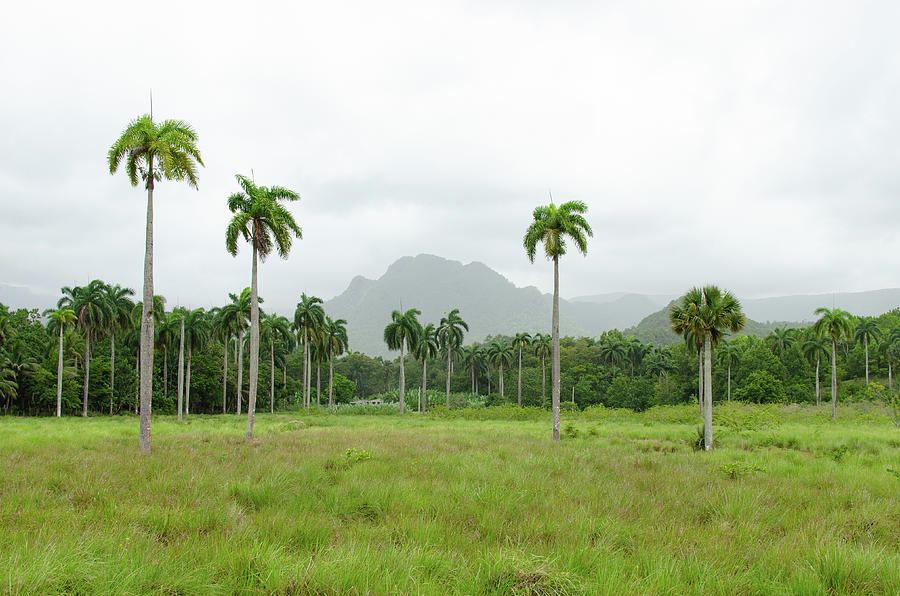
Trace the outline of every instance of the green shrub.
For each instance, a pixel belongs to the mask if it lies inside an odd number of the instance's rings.
[[[785,401],[785,393],[782,381],[767,371],[763,370],[758,370],[750,373],[742,386],[735,391],[735,397],[740,400],[756,403],[781,402]]]
[[[734,461],[730,462],[727,462],[719,466],[719,470],[727,475],[729,478],[734,479],[755,473],[765,471],[764,468],[752,463],[743,461]]]
[[[348,464],[352,464],[371,459],[371,455],[367,450],[351,447],[345,451],[344,456],[345,460]]]

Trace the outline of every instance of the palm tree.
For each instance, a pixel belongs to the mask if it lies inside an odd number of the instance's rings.
[[[427,359],[437,357],[439,350],[439,345],[438,332],[433,323],[429,323],[421,328],[421,333],[416,345],[414,356],[417,360],[421,360],[423,364],[422,375],[422,385],[420,399],[419,410],[423,412],[427,410]]]
[[[538,333],[532,339],[532,345],[534,349],[534,355],[541,358],[542,382],[542,397],[541,408],[545,407],[546,397],[545,391],[546,379],[546,370],[545,361],[547,357],[551,356],[551,335]]]
[[[134,296],[134,291],[130,288],[123,288],[118,284],[104,286],[107,309],[109,316],[105,323],[106,329],[110,335],[110,395],[109,414],[113,415],[113,405],[115,390],[114,386],[115,372],[115,344],[117,331],[125,331],[131,323],[131,313],[135,305],[130,297]]]
[[[454,308],[441,319],[437,331],[437,335],[442,349],[446,351],[447,359],[446,392],[446,406],[449,410],[450,404],[450,383],[452,368],[452,359],[453,355],[461,346],[463,341],[464,333],[469,331],[469,326],[459,315],[459,309]]]
[[[582,255],[587,255],[587,238],[593,236],[591,227],[583,216],[588,207],[583,201],[570,201],[558,206],[551,202],[550,206],[538,206],[533,213],[533,221],[527,230],[523,239],[523,244],[530,263],[534,262],[538,244],[543,242],[544,252],[547,258],[553,261],[554,275],[554,289],[551,324],[551,349],[552,353],[551,376],[551,396],[553,415],[553,441],[559,441],[560,362],[559,331],[559,274],[558,270],[559,258],[566,253],[566,239],[570,239]]]
[[[728,401],[731,401],[731,374],[732,366],[738,358],[739,352],[737,345],[724,339],[721,342],[718,353],[718,362],[728,367],[727,368],[727,397]]]
[[[48,330],[52,332],[58,328],[59,343],[58,348],[57,381],[57,397],[56,416],[61,418],[61,403],[62,387],[63,365],[63,337],[65,328],[70,325],[74,324],[77,319],[75,311],[69,308],[59,308],[55,310],[51,309],[45,310],[43,314],[49,318]]]
[[[654,350],[646,358],[646,369],[649,374],[657,376],[660,387],[662,386],[663,375],[667,374],[676,368],[668,352],[663,350]]]
[[[235,348],[237,352],[236,357],[238,368],[236,383],[236,413],[239,417],[241,410],[243,373],[243,352],[244,334],[247,328],[251,309],[250,288],[244,288],[238,296],[229,292],[230,303],[221,308],[220,314],[224,319],[222,324],[236,334]]]
[[[282,258],[286,259],[290,251],[294,237],[302,240],[302,232],[291,214],[280,202],[299,201],[299,195],[294,191],[278,186],[269,187],[259,186],[245,176],[238,174],[236,178],[243,191],[228,196],[228,208],[234,215],[226,230],[226,249],[235,257],[238,250],[237,237],[241,236],[252,245],[250,336],[250,374],[246,439],[251,441],[254,421],[258,374],[259,344],[259,307],[257,277],[257,260],[265,260],[274,248]]]
[[[264,315],[261,319],[261,340],[268,343],[270,347],[270,413],[274,413],[275,376],[275,347],[276,339],[285,343],[291,342],[292,337],[290,326],[290,322],[287,318],[273,313],[269,315]]]
[[[865,351],[865,364],[866,384],[868,387],[869,381],[869,342],[876,341],[881,337],[881,330],[878,326],[877,322],[874,318],[868,317],[861,317],[857,324],[854,335],[854,340],[864,345]]]
[[[600,357],[610,365],[617,366],[621,366],[628,357],[629,351],[629,344],[622,336],[617,333],[608,333],[600,340]]]
[[[349,348],[349,342],[346,327],[347,321],[343,319],[332,320],[331,318],[326,316],[324,327],[325,350],[328,358],[329,364],[328,403],[329,407],[333,405],[333,378],[334,374],[333,369],[334,358],[343,354]]]
[[[215,307],[209,312],[213,317],[213,335],[223,344],[223,366],[222,389],[222,414],[226,414],[227,410],[227,376],[229,343],[234,332],[232,326],[233,318],[230,318],[225,308],[221,307]]]
[[[212,331],[208,315],[203,308],[199,308],[186,311],[183,320],[185,340],[187,351],[185,389],[185,401],[184,414],[188,416],[190,409],[190,396],[192,361],[192,354],[193,350],[202,350],[209,339]]]
[[[503,372],[504,364],[508,367],[511,365],[513,358],[513,347],[505,341],[501,340],[494,340],[488,349],[488,356],[492,364],[499,367],[499,375],[498,382],[501,398],[505,398],[505,386]]]
[[[704,393],[704,449],[710,451],[713,442],[712,427],[712,393],[711,368],[712,348],[719,344],[726,330],[735,333],[742,329],[746,321],[739,301],[729,292],[720,290],[717,286],[710,285],[702,288],[693,288],[685,295],[680,304],[673,305],[670,311],[670,318],[673,332],[682,335],[691,332],[703,338],[704,354],[704,377],[703,381]]]
[[[177,377],[177,412],[178,422],[182,421],[184,408],[183,409],[184,386],[184,359],[185,337],[185,317],[188,311],[183,307],[175,307],[171,313],[170,318],[178,322],[179,330],[179,343]]]
[[[102,329],[109,315],[107,303],[105,299],[105,284],[99,280],[94,280],[85,286],[71,288],[67,286],[61,289],[63,296],[58,302],[57,308],[69,308],[75,311],[77,317],[76,326],[81,330],[85,340],[84,364],[83,399],[83,417],[87,416],[91,351],[91,342],[98,330]]]
[[[6,394],[7,401],[5,407],[5,412],[9,413],[11,398],[17,396],[17,389],[21,384],[23,377],[30,376],[39,370],[40,366],[37,360],[28,351],[24,340],[18,336],[14,336],[8,345],[2,366],[8,371],[7,378],[13,381],[12,391],[7,391]]]
[[[832,371],[831,375],[832,387],[832,417],[836,422],[837,379],[836,356],[838,342],[852,334],[851,315],[845,311],[836,308],[830,309],[821,306],[813,312],[820,317],[814,325],[814,331],[821,336],[825,336],[831,340],[832,348]]]
[[[165,316],[162,321],[155,325],[156,337],[156,343],[163,353],[164,358],[163,373],[164,398],[167,402],[168,388],[168,355],[169,351],[175,342],[176,330],[180,333],[181,318],[179,312],[175,312]],[[138,329],[141,323],[138,320]]]
[[[522,408],[522,349],[530,346],[532,339],[531,335],[526,332],[521,332],[516,334],[514,341],[514,345],[518,351],[518,382],[517,386],[518,398],[518,407]]]
[[[392,321],[384,328],[384,340],[390,350],[400,350],[399,390],[400,412],[401,416],[405,409],[405,372],[404,345],[409,352],[414,351],[422,334],[422,327],[417,318],[422,313],[417,309],[410,309],[405,312],[394,310],[391,315]]]
[[[820,365],[821,357],[828,354],[829,341],[811,329],[802,345],[802,350],[805,356],[810,359],[815,358],[815,391],[816,405],[820,405],[821,400],[820,383]]]
[[[324,324],[325,318],[322,299],[315,296],[308,296],[303,292],[295,310],[293,326],[294,330],[300,333],[304,348],[303,363],[303,406],[309,408],[309,399],[311,379],[309,346],[312,333]]]
[[[150,453],[150,436],[154,341],[153,286],[153,194],[155,183],[163,178],[178,181],[187,180],[191,186],[197,188],[197,164],[204,165],[196,145],[197,134],[188,123],[177,120],[166,120],[158,124],[153,121],[152,114],[142,116],[132,121],[111,147],[108,153],[109,172],[114,174],[123,161],[132,186],[137,186],[140,178],[144,183],[148,193],[146,222],[141,329],[141,352],[144,356],[141,360],[140,385],[140,450],[145,453]]]
[[[139,406],[141,399],[143,364],[142,354],[143,314],[144,310],[142,301],[137,301],[134,306],[131,313],[131,332],[136,330],[137,335],[136,368],[136,377],[138,381],[136,387],[135,414],[139,414]],[[153,295],[153,306],[149,309],[152,316],[153,345],[158,338],[155,329],[163,323],[168,316],[165,311],[165,298],[160,295]],[[147,416],[147,428],[149,433],[149,410]],[[147,443],[149,450],[149,438]],[[143,432],[143,425],[140,432]]]
[[[782,358],[785,353],[795,342],[795,337],[792,330],[784,327],[775,329],[765,338],[772,352]]]
[[[18,384],[16,380],[16,374],[11,365],[11,363],[7,357],[0,353],[0,399],[6,399],[5,411],[8,413],[11,400],[17,396]]]
[[[888,365],[888,377],[889,389],[893,394],[892,371],[892,363],[900,353],[900,329],[892,329],[883,339],[880,343],[879,348],[887,361]]]
[[[652,346],[648,344],[645,344],[635,337],[633,336],[627,339],[625,344],[626,352],[626,359],[629,361],[631,369],[631,377],[634,377],[635,367],[640,365],[647,354],[652,350]]]

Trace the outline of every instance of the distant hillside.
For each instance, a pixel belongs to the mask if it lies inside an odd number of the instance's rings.
[[[814,310],[819,307],[837,307],[859,316],[876,316],[894,309],[900,306],[900,288],[861,292],[809,295],[800,295],[742,300],[743,309],[747,316],[759,321],[788,320],[809,322],[815,320]]]

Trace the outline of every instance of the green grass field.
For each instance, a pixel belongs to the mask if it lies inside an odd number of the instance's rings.
[[[863,414],[832,424],[824,411],[722,410],[716,450],[707,454],[691,448],[698,431],[689,406],[633,415],[564,417],[564,441],[551,444],[548,414],[537,420],[493,420],[414,415],[403,417],[291,413],[257,416],[257,439],[250,445],[243,441],[244,420],[233,416],[191,417],[184,425],[164,416],[155,418],[152,456],[138,455],[136,418],[0,419],[0,591],[15,594],[53,593],[194,594],[276,593],[291,594],[743,594],[900,593],[900,431],[884,419]]]

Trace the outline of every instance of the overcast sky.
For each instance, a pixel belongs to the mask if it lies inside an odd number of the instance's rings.
[[[287,313],[303,291],[327,298],[342,292],[354,275],[377,277],[398,257],[426,252],[462,261],[480,260],[519,284],[552,290],[552,269],[544,260],[529,265],[520,244],[535,205],[577,199],[587,202],[594,233],[587,258],[572,253],[563,259],[561,293],[567,297],[613,291],[677,293],[696,283],[715,282],[745,297],[898,287],[900,170],[900,3],[896,2],[414,2],[193,3],[189,2],[17,3],[5,9],[0,48],[0,287],[56,296],[60,287],[99,278],[141,289],[146,192],[107,172],[106,151],[132,118],[147,112],[152,86],[155,118],[183,118],[197,129],[204,162],[197,191],[181,183],[161,182],[155,195],[155,286],[170,302],[207,307],[249,283],[250,253],[245,248],[233,259],[224,249],[228,194],[237,189],[234,174],[254,172],[257,183],[283,185],[301,193],[292,211],[305,232],[286,262],[274,256],[260,268],[260,291],[270,305]]]

